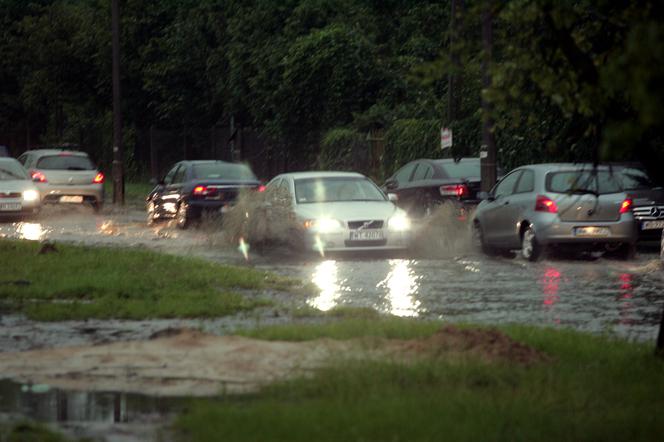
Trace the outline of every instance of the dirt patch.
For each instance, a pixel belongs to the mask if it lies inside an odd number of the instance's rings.
[[[171,329],[142,341],[118,342],[104,345],[73,347],[0,354],[0,374],[17,382],[47,384],[67,390],[114,391],[141,393],[159,396],[205,396],[223,393],[245,393],[254,392],[269,383],[295,376],[307,375],[330,361],[348,357],[394,357],[404,361],[414,360],[420,357],[455,358],[463,354],[490,362],[503,361],[525,365],[548,360],[546,355],[520,343],[495,330],[468,329],[446,326],[431,337],[409,340],[374,340],[368,352],[365,338],[343,341],[324,339],[300,342],[266,341],[236,336],[216,336],[189,329],[176,331]]]

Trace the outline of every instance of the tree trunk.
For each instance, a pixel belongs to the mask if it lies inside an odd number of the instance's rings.
[[[482,133],[481,162],[481,189],[488,192],[496,182],[497,175],[496,170],[496,147],[494,133],[493,120],[491,116],[492,110],[492,105],[482,93]],[[493,39],[492,20],[493,0],[485,0],[482,18],[482,30],[483,52],[482,68],[483,88],[484,92],[491,87],[491,81],[490,67],[492,56],[492,45]]]

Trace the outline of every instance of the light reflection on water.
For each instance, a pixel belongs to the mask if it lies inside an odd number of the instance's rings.
[[[316,266],[312,277],[312,281],[320,290],[320,295],[308,301],[310,305],[322,311],[327,311],[335,307],[341,294],[341,286],[337,277],[338,271],[337,266],[337,262],[333,260],[325,260]]]
[[[45,238],[46,232],[39,223],[31,223],[21,222],[17,224],[16,231],[20,239],[32,240],[37,241],[41,240]]]
[[[415,298],[419,288],[418,277],[411,267],[413,262],[409,260],[401,259],[393,259],[389,261],[390,270],[385,279],[379,282],[375,287],[386,289],[386,295],[389,306],[388,310],[392,315],[406,317],[414,317],[419,316],[420,301]]]

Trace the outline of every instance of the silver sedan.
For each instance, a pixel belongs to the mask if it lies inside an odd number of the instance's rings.
[[[571,248],[583,251],[605,250],[627,258],[633,256],[637,237],[636,225],[632,212],[632,199],[623,192],[618,174],[608,167],[585,164],[540,164],[519,167],[502,178],[478,206],[473,218],[473,229],[476,242],[487,253],[520,248],[523,257],[532,261],[537,260],[548,247]]]
[[[27,172],[15,158],[4,157],[0,159],[0,215],[29,215],[38,213],[40,209],[41,205],[40,193],[30,178]]]
[[[307,248],[317,252],[336,251],[386,250],[405,249],[410,245],[411,222],[404,211],[396,207],[370,179],[359,173],[343,172],[298,172],[278,175],[267,184],[268,192],[279,191],[290,199],[295,218],[305,232],[305,243]]]

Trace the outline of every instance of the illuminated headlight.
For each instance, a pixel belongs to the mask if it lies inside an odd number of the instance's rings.
[[[39,195],[38,191],[34,190],[24,190],[22,194],[23,200],[27,202],[31,202],[38,201],[39,199]]]
[[[396,231],[402,231],[409,230],[411,226],[410,219],[404,214],[398,214],[389,219],[388,224],[388,229]]]
[[[341,230],[343,227],[340,221],[335,219],[327,218],[320,218],[322,219],[309,220],[305,221],[304,225],[307,228],[320,233],[329,233]]]

